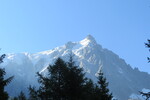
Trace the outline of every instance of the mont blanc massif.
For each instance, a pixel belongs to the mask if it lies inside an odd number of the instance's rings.
[[[106,78],[109,83],[109,88],[113,95],[113,96],[119,100],[126,100],[130,99],[143,100],[143,97],[140,96],[139,91],[145,91],[149,89],[150,89],[150,76],[148,73],[139,71],[138,68],[133,68],[128,64],[121,58],[116,54],[109,50],[104,48],[96,42],[94,38],[90,35],[89,34],[86,38],[78,42],[69,42],[62,46],[54,48],[54,49],[46,51],[30,54],[32,53],[22,53],[6,54],[4,61],[0,66],[5,68],[6,74],[7,72],[6,77],[13,76],[15,77],[12,82],[8,85],[6,89],[11,96],[15,96],[15,95],[20,93],[20,91],[23,91],[27,93],[28,89],[26,88],[30,85],[33,85],[38,86],[37,78],[36,72],[45,73],[49,64],[53,64],[55,60],[59,57],[60,57],[65,60],[68,60],[71,51],[74,55],[74,60],[79,67],[83,67],[84,71],[86,72],[86,76],[90,78],[95,82],[97,81],[96,74],[102,69]]]

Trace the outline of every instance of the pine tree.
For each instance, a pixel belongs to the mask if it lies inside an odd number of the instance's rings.
[[[108,82],[106,82],[106,78],[103,75],[103,73],[100,70],[99,76],[98,76],[98,82],[97,82],[98,83],[97,86],[95,87],[96,93],[98,93],[98,95],[100,95],[98,96],[98,99],[100,99],[100,100],[111,100],[113,96],[112,96],[112,93],[109,93],[109,89],[108,89]],[[99,96],[101,96],[99,97]]]
[[[87,78],[85,78],[85,73],[83,73],[83,69],[78,66],[76,66],[74,61],[73,60],[73,55],[70,55],[70,58],[68,63],[67,61],[67,66],[69,70],[68,74],[67,75],[67,79],[66,77],[67,81],[66,79],[67,84],[66,87],[67,85],[66,90],[65,88],[68,98],[68,100],[83,100],[85,97],[84,93],[85,91],[84,86],[85,88]]]
[[[29,88],[29,100],[39,100],[38,95],[38,93],[36,89],[34,88],[36,87],[33,87],[29,86],[28,90]]]
[[[48,70],[48,76],[46,77],[45,78],[42,74],[38,73],[39,79],[38,81],[41,85],[38,91],[39,91],[39,95],[42,100],[65,100],[65,95],[66,97],[65,90],[65,83],[66,85],[65,79],[68,72],[67,70],[67,66],[65,62],[60,58],[58,58],[55,63],[54,65],[49,65]]]
[[[97,100],[99,99],[95,99],[95,86],[92,80],[91,79],[87,79],[86,84],[84,86],[84,100]]]
[[[40,86],[38,90],[36,91],[32,88],[29,89],[30,93],[29,93],[32,98],[34,94],[36,99],[38,97],[42,100],[84,100],[86,96],[85,97],[86,91],[85,87],[87,80],[87,78],[85,78],[85,73],[83,73],[83,69],[78,67],[79,66],[75,66],[75,64],[73,60],[72,56],[71,56],[69,61],[67,62],[64,61],[60,58],[59,58],[55,61],[54,65],[49,65],[48,70],[48,75],[46,76],[41,75],[43,74],[37,73],[39,78],[38,81],[40,84]]]
[[[98,79],[99,79],[98,84],[99,85],[95,85],[92,80],[85,77],[85,72],[84,74],[83,69],[78,66],[76,66],[74,61],[73,60],[73,56],[70,56],[70,58],[68,62],[63,61],[61,58],[59,58],[55,61],[54,65],[49,65],[47,75],[45,76],[39,73],[37,73],[38,77],[39,77],[38,81],[40,84],[40,86],[38,90],[35,90],[35,88],[30,86],[29,89],[29,100],[111,100],[112,96],[113,95],[109,93],[109,89],[107,88],[108,84],[106,81],[106,78],[103,77],[103,73],[100,73]]]
[[[8,96],[9,97],[7,92],[5,90],[5,86],[6,86],[12,81],[13,77],[13,76],[10,77],[6,79],[4,79],[4,76],[6,73],[4,69],[0,68],[0,100],[8,100]],[[0,59],[0,63],[2,63],[5,56],[5,54],[1,56]]]

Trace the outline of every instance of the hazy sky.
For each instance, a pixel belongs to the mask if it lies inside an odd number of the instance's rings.
[[[104,47],[109,49],[118,54],[121,58],[125,59],[127,63],[144,71],[150,71],[150,64],[147,63],[146,57],[150,54],[147,48],[145,48],[144,43],[150,36],[150,0],[0,0],[0,47],[2,48],[1,53],[12,53],[27,52],[34,53],[51,49],[57,46],[60,46],[64,44],[69,41],[79,41],[85,38],[89,34],[95,37],[96,41]]]

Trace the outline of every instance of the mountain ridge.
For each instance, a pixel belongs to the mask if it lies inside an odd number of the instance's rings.
[[[62,57],[63,59],[67,61],[68,60],[68,56],[71,52],[75,55],[74,58],[75,62],[76,60],[76,64],[83,68],[86,73],[86,76],[90,78],[95,82],[97,81],[95,74],[98,73],[100,69],[102,69],[109,83],[109,87],[114,96],[120,100],[127,100],[133,93],[137,94],[139,90],[142,90],[143,88],[150,89],[150,84],[146,84],[150,82],[150,76],[149,74],[145,72],[141,72],[137,69],[134,69],[121,58],[118,55],[107,49],[102,48],[102,46],[98,44],[97,43],[95,39],[90,35],[89,34],[86,38],[78,42],[68,42],[64,45],[59,47],[54,48],[54,49],[36,53],[31,53],[33,54],[27,53],[7,54],[6,58],[4,59],[4,63],[0,64],[6,69],[7,74],[8,72],[8,76],[10,75],[14,75],[15,77],[14,81],[7,87],[7,91],[13,96],[20,92],[20,90],[22,90],[27,91],[27,87],[30,85],[34,85],[38,86],[36,75],[36,72],[39,72],[44,73],[44,72],[49,64],[53,64],[53,63],[58,57]],[[14,93],[10,93],[13,88],[15,91]],[[14,88],[18,86],[21,88],[17,89]]]

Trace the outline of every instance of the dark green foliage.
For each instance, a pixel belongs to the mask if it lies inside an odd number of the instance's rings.
[[[82,100],[96,100],[95,97],[95,87],[94,89],[95,85],[94,86],[93,81],[90,79],[87,79],[86,84],[84,86],[84,99]]]
[[[65,80],[67,79],[65,79],[68,72],[67,69],[66,64],[62,59],[58,58],[53,66],[50,65],[48,68],[48,75],[49,76],[45,77],[42,75],[38,73],[39,79],[40,80],[38,80],[41,85],[39,89],[40,98],[43,99],[48,100],[52,99],[53,100],[64,100],[65,97],[66,99],[65,88],[66,83]]]
[[[18,97],[18,100],[27,100],[25,94],[21,91]]]
[[[68,63],[67,61],[67,66],[68,70],[66,83],[67,83],[66,91],[68,100],[81,100],[85,98],[84,95],[85,91],[84,86],[85,88],[87,78],[85,78],[85,73],[83,73],[83,69],[81,68],[78,67],[80,66],[76,66],[74,60],[73,62],[73,57],[71,54],[69,61]]]
[[[30,96],[34,94],[36,94],[36,96],[34,96],[43,100],[84,100],[81,98],[84,98],[83,95],[85,91],[84,87],[86,80],[86,78],[84,76],[83,69],[78,67],[77,65],[76,67],[73,61],[71,56],[69,62],[65,62],[60,58],[58,58],[54,64],[55,65],[50,65],[48,68],[48,76],[46,77],[39,73],[37,73],[39,77],[38,82],[41,84],[38,91],[31,91],[33,88],[28,89],[30,90]]]
[[[106,82],[106,78],[104,77],[102,72],[100,72],[98,77],[98,81],[97,84],[93,84],[93,83],[90,79],[85,86],[86,86],[86,99],[84,100],[111,100],[113,96],[111,95],[113,94],[109,93],[108,84],[108,82]]]
[[[113,95],[109,94],[109,89],[107,88],[108,84],[106,81],[106,78],[103,77],[103,74],[100,74],[98,78],[99,79],[98,84],[97,86],[95,83],[94,85],[92,80],[85,77],[85,73],[83,73],[83,69],[78,66],[76,66],[74,61],[73,60],[72,56],[70,56],[70,58],[68,62],[64,62],[61,58],[59,58],[55,61],[54,65],[49,65],[48,70],[47,76],[45,76],[39,73],[37,73],[38,77],[39,77],[38,81],[40,84],[40,86],[38,90],[35,90],[35,88],[30,86],[29,89],[29,100],[111,100],[112,96]]]
[[[6,86],[12,81],[13,77],[13,76],[6,79],[4,79],[4,76],[6,73],[4,69],[0,68],[0,100],[8,100],[8,96],[9,97],[7,92],[3,89],[5,89],[5,85]],[[2,63],[5,56],[6,55],[2,55],[0,58],[0,63]]]
[[[35,87],[33,87],[29,86],[28,90],[29,88],[29,100],[38,100],[39,98],[38,97],[38,93],[35,89]]]
[[[100,72],[98,78],[98,84],[95,89],[96,90],[96,94],[97,92],[100,96],[100,98],[98,99],[105,100],[111,100],[112,99],[112,95],[113,94],[109,93],[108,84],[108,82],[106,82],[106,78],[104,77],[102,72]]]

